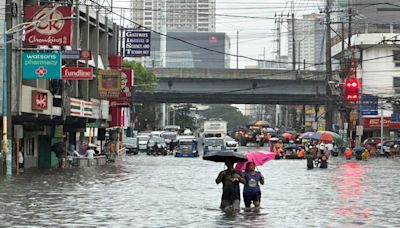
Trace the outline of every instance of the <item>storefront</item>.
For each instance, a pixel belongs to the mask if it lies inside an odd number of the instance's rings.
[[[380,137],[381,135],[381,117],[364,117],[363,119],[364,133],[364,137],[367,138],[376,137]],[[400,122],[396,122],[391,120],[391,117],[384,117],[383,120],[383,136],[386,138],[392,139],[399,138],[400,130]]]

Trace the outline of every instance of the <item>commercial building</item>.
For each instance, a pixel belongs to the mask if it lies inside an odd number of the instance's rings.
[[[50,5],[29,5],[26,1],[23,6],[18,2],[13,10],[9,9],[8,14],[13,12],[11,28],[24,23],[38,22],[39,26],[29,29],[10,31],[13,37],[12,48],[8,50],[11,54],[7,67],[7,71],[11,76],[11,102],[9,103],[12,115],[11,130],[13,148],[11,152],[15,153],[15,140],[18,139],[24,152],[24,162],[26,168],[33,167],[47,168],[57,166],[59,160],[52,151],[51,146],[57,143],[63,143],[67,142],[78,150],[81,142],[94,142],[93,138],[97,135],[97,129],[113,126],[120,127],[126,125],[130,109],[118,107],[118,101],[114,101],[109,94],[113,93],[117,97],[121,96],[123,87],[118,83],[113,83],[121,80],[120,72],[114,78],[109,75],[111,71],[101,71],[121,67],[122,57],[118,56],[120,48],[120,26],[101,14],[97,8],[86,5],[72,6],[68,4],[54,6]],[[57,22],[49,23],[45,20],[49,15]],[[47,30],[48,26],[55,26],[56,30],[51,33]],[[96,129],[87,137],[87,128]],[[62,23],[56,20],[63,17]],[[73,19],[64,18],[77,17]],[[0,66],[5,67],[2,62]],[[3,36],[3,29],[0,33]]]
[[[302,19],[295,19],[294,24],[294,33],[293,31],[292,24],[289,20],[288,27],[288,59],[289,63],[293,62],[293,35],[294,35],[296,62],[296,69],[302,69],[304,61],[306,62],[306,67],[310,70],[314,69],[319,70],[325,70],[325,65],[320,63],[325,63],[325,42],[324,35],[325,31],[323,23],[320,23],[324,20],[322,16],[314,13],[315,14],[303,15]]]
[[[216,26],[215,28],[216,21],[215,17],[216,5],[215,0],[131,0],[131,19],[136,23],[156,31],[162,31],[163,21],[165,17],[166,31],[195,32],[195,31],[202,32],[215,32]],[[136,27],[136,24],[132,25]]]
[[[209,68],[220,69],[229,68],[230,60],[229,56],[224,53],[229,53],[230,47],[230,38],[224,33],[204,32],[200,33],[196,32],[168,32],[166,40],[166,62],[165,67],[174,68],[174,67],[187,68]],[[145,65],[148,67],[161,67],[160,52],[160,35],[152,32],[151,43],[152,43],[151,50],[151,55],[149,58],[145,58]]]
[[[391,120],[392,114],[399,111],[397,108],[400,97],[396,85],[400,77],[400,51],[398,39],[395,38],[400,32],[400,24],[398,20],[399,7],[388,4],[379,4],[375,1],[369,0],[358,1],[349,1],[350,5],[346,2],[338,1],[337,6],[341,7],[343,13],[339,14],[338,18],[345,19],[345,35],[346,49],[343,56],[341,38],[337,36],[332,39],[333,41],[332,53],[335,58],[341,61],[343,66],[349,68],[351,62],[357,61],[356,76],[360,81],[362,94],[378,98],[379,105],[371,110],[367,110],[362,106],[365,102],[361,100],[360,105],[356,105],[354,109],[359,110],[358,124],[364,125],[364,137],[373,137],[380,136],[380,130],[381,114],[383,114],[384,124],[384,136],[393,138],[398,137],[400,122]],[[347,50],[347,41],[349,32],[351,35],[351,50]],[[351,16],[352,22],[350,31],[349,31],[348,17]],[[384,1],[396,5],[399,1]],[[346,72],[346,68],[341,69]]]

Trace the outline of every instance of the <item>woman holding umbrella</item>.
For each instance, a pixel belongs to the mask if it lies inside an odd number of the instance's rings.
[[[264,185],[264,178],[262,174],[258,171],[254,171],[256,166],[254,162],[248,162],[246,165],[246,170],[244,173],[245,184],[244,185],[243,196],[246,209],[247,210],[251,209],[250,208],[252,203],[254,204],[255,209],[260,209],[261,192],[260,188],[259,183],[263,185]]]

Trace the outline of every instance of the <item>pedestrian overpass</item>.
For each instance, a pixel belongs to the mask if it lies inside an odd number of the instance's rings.
[[[140,90],[140,87],[135,88],[133,95],[134,102],[141,103],[212,103],[245,104],[304,104],[309,105],[320,104],[324,104],[326,100],[326,90],[325,71],[303,71],[281,70],[259,69],[213,69],[179,68],[157,68],[148,70],[157,76],[157,84],[153,92],[145,92]]]

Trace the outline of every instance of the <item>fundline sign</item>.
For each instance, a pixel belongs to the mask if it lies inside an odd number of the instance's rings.
[[[135,57],[150,56],[151,33],[151,32],[147,31],[135,30],[126,30],[125,33],[125,45],[124,56],[127,57]]]

